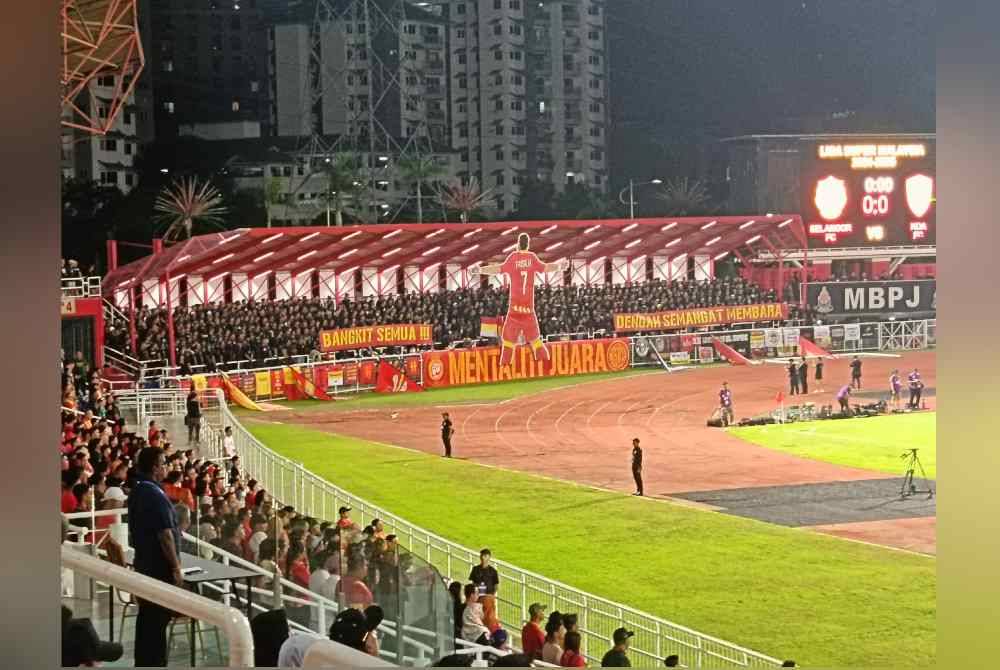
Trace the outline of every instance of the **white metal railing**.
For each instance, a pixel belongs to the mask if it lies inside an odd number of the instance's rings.
[[[105,365],[109,364],[130,375],[133,380],[138,380],[142,376],[143,368],[141,361],[123,352],[117,350],[109,346],[104,346],[104,355]]]
[[[86,277],[61,277],[61,295],[65,298],[76,298],[95,297],[101,295],[101,278],[96,276]]]
[[[497,603],[498,617],[516,639],[531,603],[539,602],[564,612],[578,611],[585,654],[593,663],[610,646],[613,631],[621,625],[637,631],[630,651],[644,664],[659,663],[668,652],[678,653],[693,667],[775,667],[781,664],[779,660],[578,589],[501,561],[493,561],[502,578]],[[471,568],[479,562],[478,551],[457,544],[414,525],[401,518],[318,477],[299,464],[270,450],[242,426],[226,405],[221,391],[213,390],[205,395],[214,395],[223,426],[230,426],[243,465],[275,499],[294,506],[302,513],[329,520],[341,505],[351,506],[363,517],[380,518],[388,529],[397,535],[402,546],[433,564],[446,578],[466,581]]]
[[[326,639],[316,639],[318,640],[309,646],[303,659],[302,667],[311,668],[383,668],[400,667],[383,660]]]
[[[65,544],[61,549],[62,564],[69,569],[157,604],[196,620],[204,621],[218,628],[228,641],[229,667],[254,667],[253,639],[249,622],[244,614],[235,608],[215,602],[205,597],[163,582],[146,577],[135,572],[87,554]]]

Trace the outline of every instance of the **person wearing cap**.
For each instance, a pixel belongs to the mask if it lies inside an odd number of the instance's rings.
[[[637,489],[633,495],[638,496],[643,496],[644,494],[642,475],[643,455],[639,438],[634,438],[632,442],[633,446],[632,455],[632,473]]]
[[[521,633],[521,642],[522,650],[526,655],[535,660],[542,660],[542,649],[545,643],[545,634],[541,627],[541,623],[545,615],[546,606],[540,603],[532,603],[528,610],[530,619],[523,627]]]
[[[117,662],[122,656],[124,652],[122,645],[118,643],[102,641],[96,631],[90,618],[66,618],[66,613],[70,611],[64,607],[63,612],[62,641],[62,667],[96,666],[100,663]]]
[[[353,521],[349,518],[349,514],[352,510],[352,508],[347,506],[341,506],[338,511],[339,518],[337,522],[337,527],[343,529],[349,528],[353,525]]]
[[[635,633],[624,628],[617,628],[613,634],[613,639],[614,647],[603,656],[601,664],[602,667],[632,667],[626,653],[629,647],[629,640]]]
[[[473,567],[470,573],[469,580],[480,588],[478,601],[482,606],[484,613],[484,620],[487,626],[492,630],[500,625],[496,615],[496,596],[499,583],[499,576],[497,571],[490,563],[492,554],[488,548],[483,548],[480,553],[480,564]]]

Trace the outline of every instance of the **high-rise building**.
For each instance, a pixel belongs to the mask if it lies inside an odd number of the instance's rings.
[[[163,137],[176,134],[179,126],[197,123],[256,121],[266,128],[270,119],[266,85],[268,8],[271,0],[153,0],[146,5],[152,28],[142,36],[154,88],[155,116],[158,134]]]
[[[607,186],[608,73],[604,0],[453,0],[448,3],[452,133],[453,146],[463,152],[468,176],[477,176],[484,189],[489,189],[500,214],[516,209],[521,185],[527,177],[549,182],[561,191],[570,180],[604,191]]]
[[[271,125],[279,136],[319,134],[344,138],[364,149],[370,135],[375,137],[375,150],[393,150],[380,144],[387,138],[428,138],[430,146],[449,145],[461,155],[461,177],[478,179],[495,214],[506,215],[517,208],[522,185],[529,177],[551,183],[560,191],[571,181],[604,191],[607,187],[608,72],[604,0],[439,0],[419,3],[400,0],[313,0],[274,24],[269,37],[269,78],[272,100]]]

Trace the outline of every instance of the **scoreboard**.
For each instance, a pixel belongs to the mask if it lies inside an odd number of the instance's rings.
[[[836,142],[815,142],[802,156],[800,179],[801,211],[811,247],[861,246],[935,244],[936,210],[936,187],[934,145],[933,139],[910,140],[890,139],[868,141]]]

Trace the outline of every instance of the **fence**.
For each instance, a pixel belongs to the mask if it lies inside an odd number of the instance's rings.
[[[87,554],[71,546],[63,545],[62,550],[62,564],[69,569],[163,606],[196,620],[204,621],[218,628],[228,641],[229,667],[252,667],[254,662],[253,651],[253,640],[249,622],[244,614],[233,608],[171,585],[139,575],[135,572]]]
[[[666,620],[582,591],[502,561],[494,561],[501,578],[498,594],[498,616],[516,642],[522,625],[528,618],[527,608],[534,602],[546,604],[550,610],[579,613],[584,655],[594,664],[611,645],[612,632],[622,625],[636,632],[630,652],[638,665],[660,664],[665,655],[677,653],[688,666],[710,668],[777,667],[780,661]],[[380,518],[388,531],[397,535],[400,545],[423,559],[447,578],[466,582],[472,567],[479,562],[478,551],[457,544],[416,526],[399,517],[316,476],[301,465],[270,450],[245,429],[231,413],[220,390],[212,389],[201,394],[206,407],[203,434],[209,454],[218,454],[221,428],[230,425],[243,466],[278,502],[292,505],[300,512],[322,519],[334,519],[339,506],[350,506],[363,518]],[[162,416],[183,406],[184,395],[174,390],[175,401],[166,400],[169,391],[156,392],[148,403],[142,399],[145,391],[136,393],[134,404],[145,412],[145,417]]]

